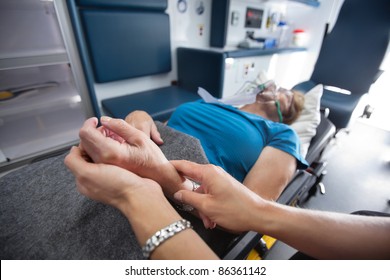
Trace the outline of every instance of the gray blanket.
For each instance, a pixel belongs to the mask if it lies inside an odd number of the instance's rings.
[[[116,209],[91,200],[79,194],[76,189],[74,177],[66,168],[63,162],[65,154],[32,164],[8,174],[0,179],[0,258],[5,259],[143,259],[142,253],[134,234],[126,218]],[[183,134],[157,123],[165,143],[161,148],[168,159],[185,159],[200,163],[207,163],[207,159],[198,140],[190,136]],[[201,224],[194,226],[200,228]]]

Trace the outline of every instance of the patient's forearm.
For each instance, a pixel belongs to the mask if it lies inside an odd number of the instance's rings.
[[[256,231],[272,236],[309,255],[316,258],[321,259],[386,259],[390,258],[390,219],[379,217],[368,217],[353,215],[306,210],[275,204],[277,203],[268,203],[265,209],[261,205],[259,211],[268,214],[256,216],[267,216],[267,221],[262,220],[255,223]]]

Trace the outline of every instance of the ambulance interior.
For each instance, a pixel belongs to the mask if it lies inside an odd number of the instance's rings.
[[[50,176],[57,177],[54,169],[48,174],[25,168],[37,164],[61,168],[62,163],[50,161],[66,154],[71,146],[79,144],[79,130],[86,118],[105,116],[124,119],[130,111],[145,110],[158,122],[165,122],[179,105],[200,99],[197,88],[203,88],[216,98],[232,97],[248,82],[254,81],[261,75],[265,75],[279,85],[307,93],[303,118],[291,126],[299,135],[309,169],[297,171],[277,202],[295,207],[350,213],[359,210],[369,210],[390,213],[390,130],[388,105],[390,101],[389,66],[390,8],[384,0],[367,1],[359,0],[161,0],[150,1],[128,0],[5,0],[0,2],[0,33],[4,39],[0,43],[0,186],[4,190],[33,187],[36,183],[50,189]],[[225,259],[290,259],[296,252],[293,248],[260,233],[252,232],[235,235],[221,230],[209,231],[204,229],[200,221],[184,212],[179,213],[193,222],[194,228],[219,257]],[[139,252],[127,255],[124,248],[116,253],[109,253],[120,246],[113,241],[103,250],[92,250],[93,242],[86,242],[85,254],[71,253],[78,246],[73,245],[65,255],[61,255],[61,245],[68,245],[53,231],[45,232],[42,238],[51,238],[60,244],[58,248],[47,246],[32,250],[8,243],[7,232],[1,233],[2,259],[24,258],[127,259],[142,257]],[[10,223],[9,210],[2,207],[0,220],[2,225]],[[60,224],[60,229],[69,230],[62,238],[76,236],[78,232]],[[12,211],[16,216],[26,211],[15,207]],[[93,232],[95,226],[78,231]],[[108,230],[99,240],[111,235]],[[39,238],[32,243],[40,246]],[[76,223],[79,216],[68,222]],[[39,206],[50,202],[40,201]],[[27,205],[34,207],[34,200]],[[124,235],[116,233],[119,239]]]

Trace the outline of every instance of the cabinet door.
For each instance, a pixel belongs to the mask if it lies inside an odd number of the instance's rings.
[[[0,43],[0,172],[14,166],[28,162],[36,158],[69,146],[77,142],[78,138],[78,131],[84,121],[85,117],[80,95],[75,85],[71,67],[61,34],[53,2],[37,0],[1,0],[0,5],[0,34],[2,39]]]

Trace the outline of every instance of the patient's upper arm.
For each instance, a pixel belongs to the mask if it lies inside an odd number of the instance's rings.
[[[292,177],[296,170],[297,166],[296,159],[291,155],[281,150],[268,146],[264,148],[255,164],[245,178],[243,184],[264,198],[269,199],[276,200],[280,195]]]

